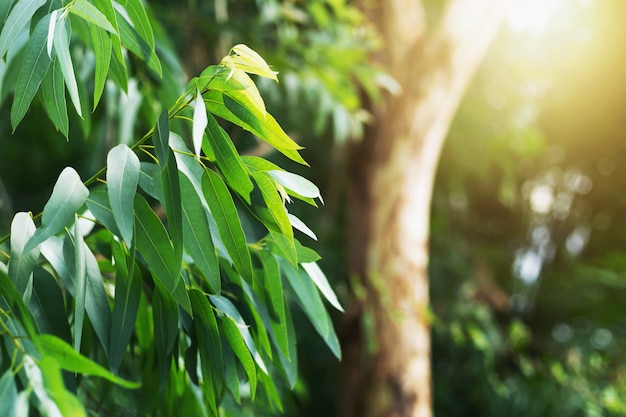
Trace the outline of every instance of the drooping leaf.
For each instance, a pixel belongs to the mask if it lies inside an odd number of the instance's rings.
[[[196,191],[188,178],[184,175],[179,177],[181,189],[183,220],[183,232],[184,244],[187,251],[192,258],[194,263],[202,273],[206,279],[210,289],[218,295],[221,291],[221,283],[216,250],[212,241],[209,224],[205,210]]]
[[[18,76],[13,103],[11,109],[11,123],[14,131],[26,113],[49,68],[51,61],[46,51],[46,41],[50,15],[46,15],[37,24],[27,45],[20,72]]]
[[[41,333],[50,333],[62,339],[68,343],[72,343],[71,331],[68,321],[68,316],[65,306],[65,302],[61,288],[54,277],[47,271],[43,268],[37,268],[34,273],[33,287],[33,291],[29,306],[36,320]]]
[[[316,235],[304,222],[294,215],[290,213],[287,213],[288,218],[290,222],[294,229],[298,230],[317,242],[317,237]]]
[[[54,358],[61,368],[68,371],[73,372],[101,377],[109,381],[126,388],[133,389],[140,387],[139,383],[130,381],[117,377],[95,362],[77,352],[68,344],[55,336],[46,334],[42,334],[35,337],[35,342],[41,354]]]
[[[86,203],[89,210],[98,222],[102,223],[107,229],[117,236],[122,236],[117,226],[109,201],[108,192],[104,186],[91,191]]]
[[[19,0],[15,5],[9,14],[4,24],[0,33],[0,58],[4,58],[7,51],[16,39],[21,30],[27,25],[34,14],[47,0]],[[7,3],[9,0],[5,0],[1,3]]]
[[[110,369],[115,372],[119,367],[121,363],[132,334],[137,316],[141,294],[141,283],[142,281],[140,269],[133,266],[134,258],[130,260],[132,267],[130,272],[126,266],[126,257],[123,251],[122,245],[114,241],[112,241],[113,253],[116,265],[116,273],[115,296],[113,308],[111,330],[111,340],[109,359]]]
[[[333,307],[342,312],[344,311],[336,295],[332,289],[325,275],[316,262],[312,262],[310,263],[302,263],[301,266],[307,273],[313,281],[320,291]]]
[[[62,230],[67,224],[71,222],[74,216],[83,205],[87,199],[89,192],[82,182],[77,172],[72,167],[67,167],[61,172],[54,187],[50,198],[44,207],[42,218],[42,227],[37,230],[24,249],[25,253],[29,251],[51,236]]]
[[[93,3],[98,9],[103,14],[114,29],[114,34],[111,35],[110,40],[111,38],[113,52],[115,53],[116,61],[118,63],[124,68],[124,61],[122,53],[121,40],[120,38],[117,20],[117,16],[111,0],[92,0]]]
[[[179,304],[184,309],[190,314],[192,314],[190,302],[186,291],[184,282],[181,277],[180,270],[176,268],[174,249],[163,225],[142,196],[136,194],[135,199],[136,243],[138,250],[145,259],[149,268],[153,273],[155,279]]]
[[[148,45],[154,50],[155,44],[154,35],[145,8],[140,0],[123,0],[122,3],[134,27],[145,42]]]
[[[169,126],[168,110],[163,110],[160,115],[154,129],[153,139],[153,143],[155,147],[156,156],[159,164],[162,168],[167,163],[170,155],[169,138],[170,135]]]
[[[15,0],[6,0],[8,1],[4,1],[0,2],[0,25],[4,25],[5,22],[11,8]]]
[[[76,396],[65,387],[60,367],[56,359],[51,356],[44,356],[38,360],[38,364],[42,374],[44,387],[47,394],[54,402],[61,416],[86,417],[87,415],[83,406]]]
[[[314,283],[302,268],[296,269],[286,263],[282,263],[281,268],[284,272],[288,282],[295,293],[301,307],[311,322],[318,333],[323,339],[336,357],[341,359],[341,351],[338,339],[334,330],[332,322],[325,308],[322,300]]]
[[[65,84],[59,61],[54,60],[47,72],[42,82],[40,90],[44,107],[49,117],[57,129],[67,138],[69,134],[69,124],[67,110],[67,104],[65,94]]]
[[[117,21],[122,45],[126,47],[134,54],[145,62],[149,68],[155,72],[160,77],[162,77],[162,67],[158,57],[153,47],[152,47],[145,41],[134,27],[116,10]]]
[[[310,181],[303,177],[296,174],[280,170],[272,170],[267,172],[271,177],[284,187],[300,195],[300,196],[314,199],[318,197],[323,204],[322,198],[318,187]]]
[[[17,399],[17,389],[12,371],[9,368],[2,376],[0,379],[0,415],[11,417],[15,416],[15,411]]]
[[[69,48],[69,41],[67,29],[66,27],[67,19],[62,19],[56,23],[54,38],[54,46],[56,54],[56,59],[59,60],[60,66],[71,100],[78,115],[82,118],[82,111],[77,82],[73,66]]]
[[[246,240],[237,211],[231,196],[226,186],[220,177],[212,171],[207,169],[202,179],[202,187],[205,198],[211,210],[211,214],[217,225],[221,238],[233,261],[235,268],[247,279],[251,281],[253,276],[251,259]]]
[[[199,157],[201,152],[204,133],[207,126],[207,113],[205,104],[201,93],[198,88],[196,92],[196,97],[193,102],[193,106],[194,110],[193,115],[193,123],[192,136],[195,154]]]
[[[223,296],[209,295],[212,304],[220,311],[232,320],[233,323],[240,334],[246,346],[256,363],[263,372],[267,374],[268,373],[267,368],[258,350],[247,325],[239,312],[229,299]]]
[[[249,73],[256,74],[273,80],[278,81],[276,72],[271,70],[271,69],[264,59],[255,51],[244,44],[238,44],[231,48],[231,50],[234,55],[230,57],[236,68],[238,68]]]
[[[96,7],[86,0],[75,0],[70,10],[71,13],[82,18],[91,24],[103,29],[114,34],[118,34],[115,29],[104,14]]]
[[[95,110],[103,93],[107,77],[109,71],[112,54],[112,43],[111,38],[104,30],[97,26],[93,25],[89,25],[89,31],[93,46],[93,50],[95,57],[94,82],[94,92],[93,109]]]
[[[253,401],[256,393],[257,378],[256,373],[256,368],[250,352],[247,347],[238,328],[233,319],[225,315],[220,322],[221,323],[221,327],[229,343],[230,347],[241,363],[248,378],[250,389],[250,394]]]
[[[153,294],[152,301],[153,315],[154,333],[157,356],[159,363],[161,380],[161,385],[164,383],[170,370],[172,359],[172,350],[178,334],[178,309],[175,300],[168,294],[161,292],[158,288]]]
[[[182,266],[183,244],[183,236],[181,195],[179,177],[179,173],[173,152],[168,146],[167,151],[169,155],[165,164],[161,166],[161,190],[162,202],[164,206],[167,217],[168,230],[172,241],[174,252],[174,268],[179,271]]]
[[[267,176],[267,174],[260,172],[251,173],[259,189],[268,212],[273,224],[267,225],[268,229],[274,226],[285,236],[290,243],[289,246],[293,248],[293,252],[295,252],[295,244],[293,241],[293,230],[285,208],[278,192],[272,181]]]
[[[10,260],[8,266],[8,270],[9,276],[14,283],[16,288],[27,304],[31,296],[33,281],[32,274],[34,269],[37,264],[40,252],[39,247],[25,253],[24,249],[29,239],[34,235],[36,228],[34,223],[29,213],[21,212],[14,216],[11,226],[11,245]]]
[[[75,221],[73,237],[74,241],[74,259],[75,265],[73,270],[74,272],[73,281],[75,286],[74,297],[75,304],[74,319],[75,326],[74,339],[74,347],[77,352],[80,352],[84,316],[85,310],[87,281],[86,272],[86,261],[82,235],[80,231],[78,221]]]
[[[265,104],[256,85],[249,75],[240,69],[236,68],[230,68],[228,72],[222,71],[208,77],[208,88],[212,90],[218,90],[229,96],[235,100],[244,102],[253,105],[260,115],[267,115]],[[207,77],[201,76],[199,80],[200,85],[204,83]]]
[[[126,243],[130,248],[133,237],[134,218],[133,211],[134,198],[139,180],[140,164],[139,158],[135,154],[128,146],[121,144],[110,150],[107,156],[107,171],[106,176],[109,201],[115,220],[122,237]]]
[[[254,187],[253,183],[250,179],[250,174],[246,167],[243,163],[232,141],[228,135],[211,114],[209,114],[207,120],[208,129],[207,134],[211,147],[214,151],[217,164],[226,181],[238,194],[242,196],[247,203],[250,204],[250,194]]]

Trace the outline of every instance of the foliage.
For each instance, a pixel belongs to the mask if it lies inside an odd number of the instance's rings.
[[[0,45],[3,99],[13,95],[10,118],[14,131],[31,109],[41,105],[58,131],[68,138],[77,126],[88,137],[93,117],[108,117],[97,112],[99,102],[107,97],[152,98],[144,109],[153,126],[139,139],[122,122],[135,118],[138,107],[127,101],[129,115],[115,114],[121,126],[117,144],[107,149],[106,165],[84,182],[75,168],[63,169],[40,216],[21,211],[12,218],[10,234],[3,238],[0,267],[2,326],[0,402],[8,414],[25,415],[31,407],[50,415],[83,415],[87,413],[171,415],[237,415],[238,405],[259,398],[271,409],[282,409],[281,390],[294,387],[298,372],[293,304],[298,304],[335,356],[340,357],[339,344],[323,300],[341,311],[341,306],[318,264],[319,255],[296,240],[294,229],[314,238],[315,234],[286,208],[294,198],[315,206],[322,196],[315,184],[260,157],[239,155],[227,132],[235,126],[253,134],[296,163],[305,164],[300,149],[268,111],[251,75],[277,81],[276,74],[256,52],[243,44],[234,45],[218,65],[210,65],[188,83],[173,105],[166,109],[180,83],[176,59],[150,11],[141,1],[80,0],[70,1],[21,0],[2,3]]]

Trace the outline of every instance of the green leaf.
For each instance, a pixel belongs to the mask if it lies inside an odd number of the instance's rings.
[[[20,72],[18,76],[13,103],[11,109],[11,123],[14,131],[23,118],[27,111],[48,70],[51,61],[46,52],[46,42],[50,15],[47,15],[39,21],[35,28],[27,45]]]
[[[5,22],[11,8],[13,4],[14,0],[8,0],[0,2],[0,26],[3,26]]]
[[[269,305],[271,309],[271,326],[275,334],[279,346],[284,355],[288,358],[290,357],[289,352],[288,336],[286,326],[286,318],[284,294],[279,266],[278,263],[272,254],[265,250],[259,250],[255,252],[261,261],[263,268],[262,272],[263,282],[263,287],[269,299]]]
[[[235,100],[219,91],[210,91],[205,94],[205,102],[209,111],[214,114],[239,126],[255,135],[268,143],[281,153],[293,160],[304,165],[308,165],[297,151],[302,148],[287,135],[273,117],[268,113],[264,115],[259,112],[252,103],[243,104]]]
[[[226,186],[220,177],[215,173],[207,169],[202,179],[202,187],[205,198],[210,208],[212,216],[216,223],[222,240],[228,251],[234,263],[235,268],[247,279],[251,281],[253,277],[253,273],[251,259],[246,240],[237,211],[231,196]]]
[[[112,53],[112,42],[110,36],[102,29],[94,25],[89,25],[89,31],[93,46],[93,51],[95,55],[94,86],[94,96],[93,109],[95,110],[99,102],[105,86],[107,75],[109,71]]]
[[[131,338],[137,316],[141,293],[142,279],[140,269],[134,266],[134,260],[131,259],[131,272],[126,267],[126,258],[121,244],[112,241],[113,253],[116,265],[115,296],[113,307],[109,356],[110,369],[115,372],[119,367]]]
[[[65,387],[60,367],[56,359],[50,356],[44,356],[37,362],[42,372],[43,381],[46,392],[56,405],[61,416],[86,417],[86,412],[79,399]]]
[[[74,293],[75,304],[74,319],[74,347],[76,351],[80,352],[83,325],[85,309],[87,280],[86,273],[86,263],[84,247],[81,233],[80,232],[78,218],[76,217],[74,225],[74,232],[73,236],[74,242],[74,260],[75,264],[73,278],[75,288]]]
[[[212,90],[218,90],[229,96],[235,100],[251,104],[263,117],[267,114],[265,104],[257,87],[253,80],[242,70],[235,68],[230,68],[229,72],[221,71],[220,73],[211,75],[208,79],[208,88]],[[198,82],[201,84],[208,78],[201,76]]]
[[[238,327],[232,319],[225,315],[220,322],[224,333],[232,350],[239,359],[247,375],[250,386],[250,391],[251,399],[254,400],[257,382],[256,372],[256,368],[250,352],[247,348],[241,334],[238,329]]]
[[[212,304],[220,311],[232,320],[233,323],[240,334],[246,346],[256,363],[263,372],[267,374],[268,371],[259,351],[257,349],[247,324],[245,322],[237,309],[230,300],[222,296],[209,295]]]
[[[175,300],[168,294],[159,291],[157,286],[157,290],[153,292],[152,302],[154,331],[155,343],[161,378],[161,385],[164,383],[170,370],[172,359],[172,351],[178,332],[178,309]]]
[[[46,3],[46,0],[19,0],[13,8],[2,27],[2,30],[0,34],[0,58],[4,58],[7,51],[16,39],[18,35],[21,31],[30,21],[35,12],[43,5]],[[7,0],[3,0],[4,4]]]
[[[188,313],[192,314],[190,302],[185,288],[185,284],[176,265],[174,250],[163,225],[144,198],[137,194],[135,200],[136,242],[137,248],[146,261],[148,266],[153,273],[156,282],[162,286]]]
[[[250,179],[250,174],[240,157],[232,141],[226,132],[219,125],[213,116],[209,114],[207,119],[208,123],[207,135],[211,146],[215,153],[216,162],[226,181],[237,193],[243,197],[248,204],[250,204],[250,194],[254,187],[253,183]]]
[[[293,249],[293,253],[295,254],[295,244],[293,241],[293,230],[285,208],[278,192],[272,181],[268,177],[266,173],[259,172],[250,173],[258,186],[270,217],[273,224],[266,224],[269,230],[272,227],[278,227],[278,229],[287,239],[289,243],[289,247]]]
[[[134,27],[145,42],[148,45],[154,50],[155,46],[155,42],[153,32],[145,8],[140,0],[124,0],[122,3]]]
[[[86,204],[89,210],[100,223],[115,235],[121,236],[121,234],[117,227],[113,212],[110,206],[107,189],[103,187],[92,190],[86,202]]]
[[[336,295],[332,289],[325,275],[316,262],[312,262],[310,263],[302,263],[301,266],[307,273],[313,281],[320,291],[333,307],[342,312],[344,312],[343,308],[339,302]]]
[[[106,175],[109,201],[115,220],[122,237],[126,243],[129,248],[132,242],[134,222],[133,209],[134,197],[136,193],[139,179],[140,165],[139,159],[129,147],[121,143],[110,150],[107,156],[107,171]]]
[[[153,142],[155,149],[157,159],[160,166],[165,166],[168,161],[170,153],[169,140],[170,133],[169,128],[168,110],[164,110],[160,115],[154,129],[153,138]]]
[[[29,239],[34,235],[36,228],[34,223],[29,213],[21,212],[14,216],[11,226],[11,237],[10,241],[11,245],[10,258],[8,266],[8,272],[9,276],[14,283],[17,290],[22,296],[27,304],[31,296],[33,281],[32,273],[38,261],[40,252],[38,247],[26,253],[24,249]]]
[[[55,278],[45,268],[37,268],[34,273],[33,286],[33,291],[29,306],[36,320],[41,333],[49,333],[61,338],[68,343],[72,343],[72,337],[65,305],[65,300],[61,289]]]
[[[118,34],[115,29],[104,14],[96,7],[86,0],[75,0],[70,9],[70,12],[82,18],[88,22],[105,30],[114,34]]]
[[[132,53],[146,62],[147,66],[155,72],[159,77],[162,77],[162,68],[158,57],[155,52],[154,48],[149,45],[141,36],[136,29],[132,27],[130,23],[116,10],[117,21],[122,45],[126,46]]]
[[[244,44],[236,44],[230,51],[235,55],[230,57],[236,68],[238,68],[249,73],[256,74],[273,80],[278,81],[276,72],[271,70],[269,66],[263,58],[256,52]]]
[[[17,399],[17,388],[14,379],[13,373],[11,369],[8,369],[2,376],[0,379],[0,415],[8,417],[12,417],[15,416],[15,410]]]
[[[72,372],[101,377],[109,381],[126,388],[133,389],[140,387],[140,383],[130,381],[117,377],[98,364],[76,352],[70,345],[55,336],[43,334],[36,336],[35,341],[39,351],[44,356],[49,356],[55,359],[59,366],[63,369]]]
[[[205,104],[201,93],[198,88],[196,92],[196,97],[193,102],[193,109],[194,107],[193,117],[192,136],[195,154],[199,157],[201,151],[205,128],[207,127],[207,113]]]
[[[295,293],[301,307],[317,331],[337,358],[341,359],[341,351],[338,339],[335,333],[331,319],[326,310],[315,285],[303,268],[296,269],[286,263],[282,263],[281,267],[284,272],[288,282]]]
[[[183,220],[183,236],[185,248],[193,260],[194,264],[197,266],[204,276],[211,290],[218,295],[221,291],[221,283],[216,250],[212,241],[210,232],[210,228],[206,212],[199,197],[190,180],[184,175],[179,177],[181,189]]]
[[[112,48],[116,58],[116,62],[120,63],[123,68],[124,66],[124,60],[122,52],[121,42],[117,20],[117,16],[111,0],[92,0],[93,3],[106,18],[113,28],[116,33],[110,37],[112,44]]]
[[[40,91],[41,91],[43,105],[49,117],[59,131],[67,138],[69,137],[69,126],[65,93],[65,85],[59,61],[54,60],[42,82]]]
[[[323,204],[323,200],[321,194],[317,186],[307,179],[296,174],[280,170],[272,170],[267,172],[273,179],[287,189],[290,190],[303,197],[314,199],[318,197]]]
[[[288,218],[293,228],[303,233],[312,239],[317,241],[317,237],[315,233],[303,222],[297,217],[291,213],[287,213]]]
[[[161,194],[163,197],[163,203],[167,217],[167,222],[169,231],[172,241],[174,252],[174,268],[180,271],[182,266],[183,244],[183,233],[182,218],[181,195],[179,177],[179,173],[173,152],[168,146],[167,151],[170,154],[167,161],[161,168]]]
[[[54,187],[50,198],[44,207],[42,218],[42,228],[39,228],[34,235],[28,242],[24,249],[25,253],[29,251],[51,236],[61,231],[67,224],[71,222],[74,216],[83,205],[87,199],[89,193],[88,189],[84,186],[77,172],[72,167],[67,167],[61,173]]]
[[[59,60],[61,69],[71,100],[78,115],[82,118],[82,112],[78,88],[73,66],[69,48],[69,41],[66,26],[66,19],[62,19],[56,23],[54,38],[54,44],[56,55],[56,59]]]

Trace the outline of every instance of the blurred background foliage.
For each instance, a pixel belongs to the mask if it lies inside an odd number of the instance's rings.
[[[626,324],[624,320],[626,208],[626,144],[624,134],[626,115],[626,54],[626,4],[620,0],[550,0],[533,11],[535,19],[524,22],[522,9],[513,9],[459,109],[444,148],[433,198],[430,266],[433,324],[434,407],[436,416],[614,416],[626,414]],[[66,141],[54,129],[36,103],[13,136],[8,122],[0,124],[0,231],[7,232],[12,212],[27,210],[39,212],[61,167],[72,164],[84,178],[102,166],[107,150],[122,137],[128,140],[154,122],[157,102],[172,103],[188,79],[225,54],[231,46],[242,41],[258,51],[279,73],[279,85],[260,82],[269,111],[305,149],[303,155],[311,169],[281,164],[296,172],[302,169],[321,189],[327,205],[318,210],[294,206],[294,213],[312,227],[320,239],[314,247],[323,257],[321,264],[345,305],[350,304],[345,263],[346,175],[344,160],[346,140],[357,140],[369,116],[363,105],[396,86],[367,58],[383,45],[355,6],[344,0],[228,0],[171,2],[154,0],[150,4],[164,68],[165,80],[155,80],[139,68],[132,68],[128,92],[107,88],[105,100]],[[307,323],[295,316],[299,337],[301,379],[286,401],[287,416],[335,415],[340,367]],[[249,136],[234,136],[239,149],[249,153],[264,153]],[[442,1],[424,1],[431,16],[440,12]],[[0,110],[1,120],[8,121],[10,105],[5,99]],[[82,74],[91,71],[88,57],[82,61]],[[336,325],[341,337],[342,316],[336,316]],[[543,24],[537,17],[542,12],[547,16]]]

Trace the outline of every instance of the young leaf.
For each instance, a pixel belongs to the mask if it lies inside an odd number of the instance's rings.
[[[213,116],[209,114],[207,120],[208,127],[207,134],[210,144],[215,153],[217,165],[224,176],[226,181],[237,193],[243,197],[248,204],[250,204],[250,194],[254,187],[253,183],[250,179],[250,173],[242,161],[232,141],[226,132],[219,125]]]
[[[251,281],[253,277],[253,273],[251,259],[246,240],[237,211],[231,196],[226,186],[220,177],[215,173],[209,169],[207,169],[202,179],[202,187],[205,198],[211,210],[212,216],[217,224],[218,229],[223,242],[227,249],[234,263],[235,268],[247,279]]]
[[[105,86],[107,75],[109,71],[112,52],[112,44],[111,37],[102,29],[94,25],[89,25],[89,31],[93,46],[93,51],[95,55],[94,86],[94,93],[93,110],[97,107]]]
[[[244,44],[239,44],[230,49],[234,55],[231,59],[235,66],[235,67],[252,74],[256,74],[273,80],[278,81],[276,72],[271,70],[269,66],[259,54]]]
[[[10,260],[8,266],[8,270],[9,276],[14,283],[17,290],[22,296],[27,304],[31,296],[33,281],[32,273],[37,264],[40,252],[37,247],[29,252],[24,252],[24,248],[29,239],[34,235],[36,228],[34,223],[29,213],[21,212],[14,216],[11,226],[11,245]]]
[[[317,242],[317,237],[315,233],[303,222],[297,217],[291,213],[287,213],[288,218],[290,222],[294,229],[298,230]]]
[[[198,195],[190,181],[185,175],[179,177],[181,189],[183,220],[183,234],[184,244],[187,251],[192,258],[194,263],[202,273],[207,281],[210,289],[218,295],[221,291],[221,282],[216,251],[211,238],[209,223],[207,219],[206,212]]]
[[[133,151],[127,145],[121,144],[110,150],[107,157],[107,171],[106,175],[108,188],[108,194],[109,200],[115,220],[122,237],[126,243],[129,248],[133,238],[133,229],[134,225],[133,204],[139,178],[140,166],[140,161]]]
[[[49,356],[56,360],[59,366],[63,369],[72,372],[101,377],[109,381],[126,388],[133,389],[140,387],[140,384],[120,378],[112,374],[104,368],[86,357],[75,351],[72,347],[62,340],[52,335],[43,334],[36,336],[35,341],[37,348],[42,355]]]
[[[77,172],[72,167],[66,167],[61,173],[54,187],[50,198],[44,207],[42,218],[42,228],[39,228],[34,235],[28,242],[24,250],[26,253],[48,238],[62,230],[67,224],[71,222],[75,215],[85,202],[89,194],[88,190],[83,184]]]
[[[46,52],[46,38],[50,19],[50,15],[47,15],[39,21],[35,28],[27,45],[20,72],[18,76],[13,103],[11,109],[11,123],[14,130],[25,115],[47,71],[51,61]]]
[[[65,85],[59,61],[54,60],[42,82],[40,90],[44,107],[49,117],[59,131],[67,138],[69,137],[69,126],[65,93]]]
[[[280,170],[272,170],[267,172],[271,177],[288,190],[290,190],[303,197],[314,199],[318,197],[323,204],[323,200],[321,194],[317,186],[305,178],[296,174]]]
[[[69,49],[69,41],[66,26],[67,19],[63,19],[56,23],[54,38],[54,45],[56,53],[56,59],[60,61],[60,66],[71,100],[78,115],[82,118],[82,112],[77,83]]]
[[[196,92],[196,97],[193,103],[194,110],[193,115],[193,126],[192,135],[194,147],[195,154],[199,157],[201,152],[204,133],[205,129],[207,126],[207,113],[205,104],[201,93],[198,88]]]
[[[44,4],[46,3],[46,0],[19,0],[11,11],[4,24],[0,34],[0,59],[4,57],[7,51],[16,39],[18,35],[21,31],[30,21],[35,12]],[[8,2],[5,0],[2,3]]]
[[[154,275],[155,281],[163,287],[188,313],[192,314],[191,306],[180,271],[176,266],[174,250],[163,225],[143,197],[137,194],[135,200],[136,242],[137,248],[146,261],[148,266]]]
[[[93,25],[97,26],[113,34],[117,34],[117,32],[104,14],[96,7],[86,0],[75,0],[70,10],[70,12],[82,18]]]

